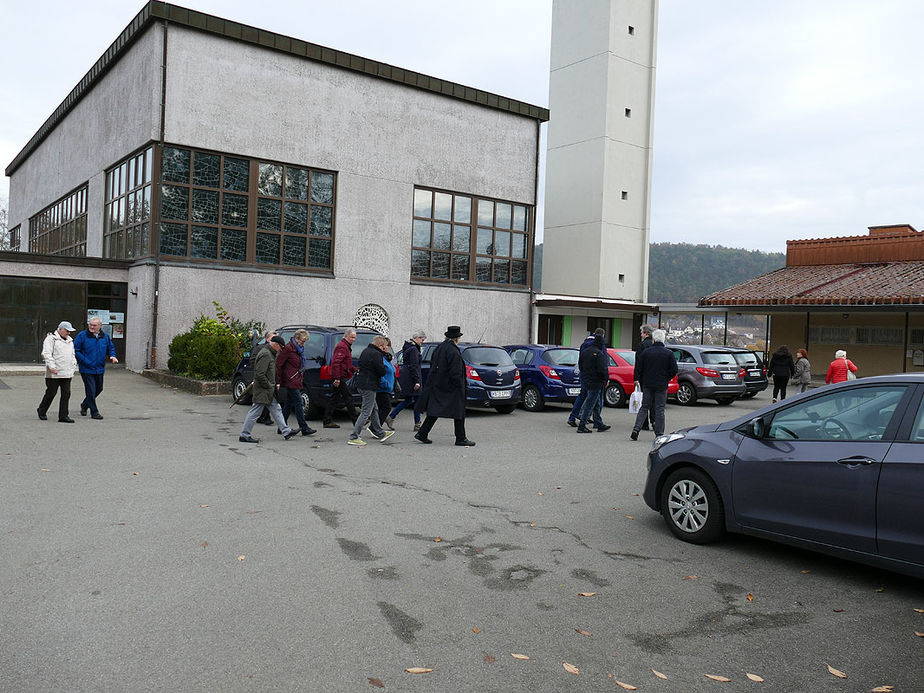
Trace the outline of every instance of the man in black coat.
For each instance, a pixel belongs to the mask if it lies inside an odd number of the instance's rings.
[[[668,383],[678,372],[677,363],[672,350],[665,347],[664,342],[666,335],[664,330],[656,329],[652,333],[653,345],[640,353],[636,361],[634,376],[635,381],[640,383],[643,395],[642,403],[630,437],[633,441],[638,439],[638,432],[649,416],[650,409],[654,408],[654,433],[656,437],[663,434],[665,425],[665,411]]]
[[[361,410],[348,441],[348,445],[363,446],[367,443],[360,438],[360,433],[364,426],[368,423],[373,436],[380,441],[384,441],[394,435],[394,431],[386,431],[381,427],[376,404],[376,395],[382,377],[386,374],[387,370],[384,364],[384,352],[387,348],[387,339],[383,336],[377,335],[361,354],[358,363],[358,372],[355,379],[356,387],[362,398]]]
[[[594,334],[590,344],[582,348],[579,359],[579,366],[583,386],[586,390],[586,395],[581,411],[577,433],[589,433],[593,432],[586,426],[588,420],[593,416],[595,428],[602,433],[611,427],[603,423],[600,413],[602,400],[609,378],[609,374],[602,335]]]
[[[467,438],[465,430],[465,415],[466,387],[465,366],[458,343],[462,335],[460,326],[449,326],[444,334],[446,338],[433,352],[428,377],[418,406],[420,410],[426,412],[427,416],[415,437],[419,442],[427,444],[432,442],[427,436],[439,417],[454,419],[455,446],[472,446],[476,444]]]
[[[646,323],[640,327],[640,331],[641,341],[635,349],[636,357],[636,362],[642,351],[653,345],[652,333],[653,329],[651,325]],[[654,409],[649,410],[649,417],[642,426],[642,430],[649,430],[650,426],[654,426]],[[636,381],[637,386],[640,384]]]

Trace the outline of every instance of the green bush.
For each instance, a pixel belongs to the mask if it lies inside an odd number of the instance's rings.
[[[171,372],[193,378],[205,380],[226,380],[230,379],[240,358],[241,350],[238,338],[232,334],[198,334],[193,331],[175,336],[170,345],[170,357],[168,361],[168,367]]]

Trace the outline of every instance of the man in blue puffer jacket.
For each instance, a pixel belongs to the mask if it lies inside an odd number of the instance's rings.
[[[89,409],[93,419],[101,420],[103,418],[98,409],[96,399],[103,390],[103,380],[107,358],[113,363],[118,363],[114,345],[109,335],[102,331],[102,322],[98,317],[94,317],[89,320],[87,329],[79,333],[74,340],[74,348],[80,374],[83,380],[86,395],[80,407],[81,416],[86,416]]]

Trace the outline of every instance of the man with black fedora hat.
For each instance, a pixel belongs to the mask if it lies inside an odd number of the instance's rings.
[[[476,444],[467,438],[465,430],[465,414],[466,388],[465,367],[458,344],[462,334],[460,326],[449,326],[444,334],[446,338],[433,352],[429,374],[419,404],[420,410],[426,412],[427,416],[415,437],[419,442],[427,444],[432,442],[427,436],[438,418],[450,418],[454,419],[455,439],[456,446],[472,446]]]

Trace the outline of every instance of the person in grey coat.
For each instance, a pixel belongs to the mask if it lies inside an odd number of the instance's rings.
[[[794,368],[794,373],[791,381],[794,386],[798,386],[800,393],[806,392],[811,383],[811,365],[808,358],[806,349],[801,348],[796,350],[796,362]]]
[[[276,383],[276,358],[279,352],[285,345],[285,340],[277,335],[272,337],[265,348],[261,349],[257,355],[254,366],[254,377],[252,395],[252,405],[245,419],[244,425],[239,438],[239,442],[248,443],[256,443],[260,441],[251,436],[252,429],[257,419],[265,407],[269,410],[270,415],[287,441],[299,432],[289,427],[282,415],[282,410],[276,398],[276,392],[279,387]]]

